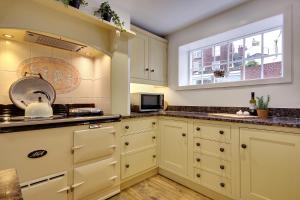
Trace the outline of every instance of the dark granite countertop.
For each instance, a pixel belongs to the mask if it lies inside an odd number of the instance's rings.
[[[21,190],[18,179],[17,174],[15,169],[6,169],[8,170],[4,170],[0,171],[0,200],[23,200]]]
[[[210,120],[217,121],[230,122],[239,123],[250,124],[259,125],[274,126],[287,127],[296,128],[300,128],[300,118],[282,117],[271,117],[267,119],[262,119],[257,117],[251,118],[244,118],[232,117],[218,116],[214,115],[211,113],[195,112],[173,111],[166,111],[164,112],[160,112],[138,113],[133,113],[132,112],[130,116],[123,116],[122,119],[131,118],[145,117],[156,116],[177,117],[189,118],[190,119]]]

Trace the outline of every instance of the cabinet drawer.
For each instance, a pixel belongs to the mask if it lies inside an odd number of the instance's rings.
[[[194,138],[194,151],[201,152],[201,153],[217,157],[228,160],[231,160],[231,145],[227,143],[223,143],[199,138]]]
[[[111,159],[107,159],[102,161],[96,162],[90,164],[75,168],[74,171],[74,185],[73,183],[72,187],[74,190],[74,200],[78,200],[88,196],[98,191],[100,191],[114,185],[114,184],[118,182],[119,178],[117,175],[117,161],[115,161]]]
[[[128,135],[122,137],[121,140],[122,153],[125,153],[144,148],[148,146],[156,145],[157,137],[156,138],[156,133],[153,131],[146,131],[146,132]]]
[[[121,126],[122,133],[126,135],[127,134],[137,133],[145,131],[152,130],[157,128],[157,119],[153,118],[147,118],[145,119],[135,119],[124,121],[122,124],[122,128]]]
[[[210,124],[209,125],[200,123],[194,123],[194,135],[201,138],[217,141],[230,143],[231,139],[231,130],[229,126],[220,125],[216,125]]]
[[[213,172],[223,176],[230,177],[231,177],[231,162],[215,157],[202,154],[198,153],[194,153],[194,162],[193,160],[194,166],[195,166],[205,170]]]
[[[194,180],[198,183],[208,188],[217,192],[219,192],[226,195],[231,195],[231,180],[227,178],[220,176],[214,174],[197,168],[194,168]]]
[[[77,163],[89,160],[106,156],[111,155],[114,151],[116,147],[115,129],[112,127],[103,127],[105,128],[89,129],[85,130],[77,131],[74,132],[74,144],[73,148],[74,154],[74,163]]]
[[[29,182],[21,184],[22,186],[22,195],[24,200],[34,200],[38,199],[45,200],[67,200],[67,193],[69,188],[67,185],[67,175],[65,174],[61,174],[59,175],[55,175],[51,177],[46,177]]]
[[[156,150],[153,148],[145,150],[136,153],[124,155],[121,159],[121,172],[122,178],[125,178],[131,176],[148,169],[156,166],[157,162]]]

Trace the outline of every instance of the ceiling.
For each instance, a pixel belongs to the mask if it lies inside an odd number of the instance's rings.
[[[109,0],[110,3],[130,13],[131,19],[132,24],[139,26],[150,31],[159,35],[163,36],[167,35],[194,23],[209,17],[243,3],[248,0]]]

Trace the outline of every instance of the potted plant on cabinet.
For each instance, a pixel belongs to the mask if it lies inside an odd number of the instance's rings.
[[[266,100],[265,102],[264,96],[258,97],[257,98],[258,102],[257,100],[257,113],[259,117],[264,119],[268,118],[268,107],[270,100],[270,96],[268,95]]]
[[[101,4],[99,9],[96,11],[94,13],[95,16],[100,16],[101,18],[102,19],[109,22],[112,20],[117,27],[122,31],[126,31],[125,30],[123,26],[124,26],[124,22],[121,22],[120,18],[117,13],[113,10],[111,8],[108,2],[106,1]]]
[[[79,9],[80,5],[88,6],[87,5],[89,4],[84,0],[58,0],[56,1],[60,1],[66,5],[69,5],[75,8]]]

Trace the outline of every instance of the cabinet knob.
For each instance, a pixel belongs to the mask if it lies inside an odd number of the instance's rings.
[[[126,164],[125,167],[128,168],[131,166],[128,164]]]
[[[224,152],[226,150],[224,148],[220,148],[220,152]]]
[[[129,142],[125,142],[125,145],[128,146],[129,144]]]
[[[198,173],[196,174],[197,178],[200,178],[202,176]]]
[[[199,162],[202,160],[199,158],[197,158],[196,161]]]
[[[199,127],[197,127],[196,130],[199,131],[202,129]]]
[[[198,146],[202,145],[198,142],[197,144],[196,142],[196,146],[200,147]]]
[[[246,144],[242,144],[241,146],[244,150],[245,148],[246,150],[247,146]]]
[[[156,155],[151,156],[154,158],[156,158]]]
[[[153,136],[152,139],[156,139],[156,136]]]
[[[221,130],[220,129],[219,134],[223,135],[225,133],[223,132],[225,131]]]
[[[224,170],[225,168],[225,166],[224,165],[220,165],[220,169]]]
[[[156,125],[156,122],[152,122],[152,125]]]
[[[145,71],[149,71],[149,68],[145,68]]]
[[[126,124],[125,129],[129,129],[129,126],[127,125]]]
[[[184,133],[182,133],[182,136],[185,137],[187,135]]]
[[[155,72],[155,70],[153,69],[151,69],[151,72]]]
[[[220,183],[220,186],[224,188],[225,187],[225,183],[221,182],[223,183]]]

